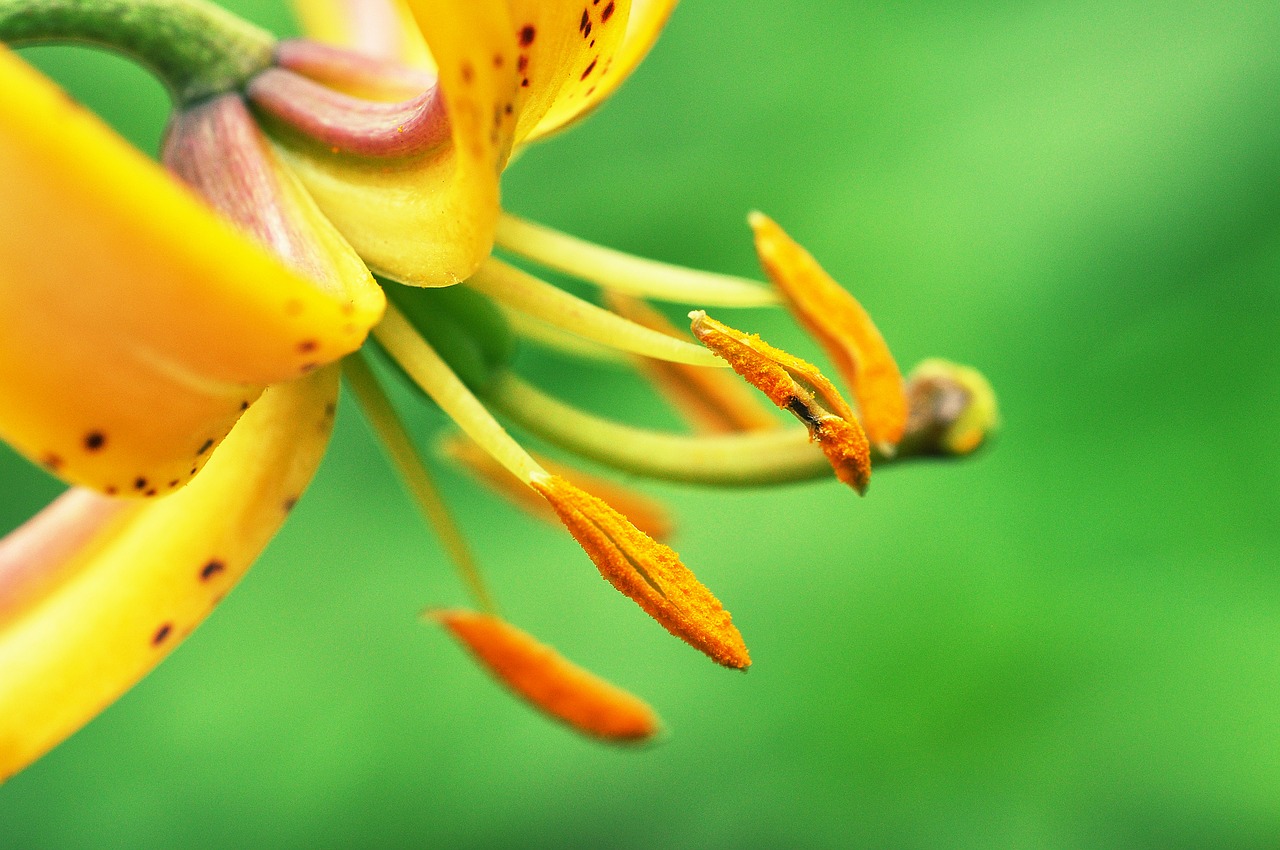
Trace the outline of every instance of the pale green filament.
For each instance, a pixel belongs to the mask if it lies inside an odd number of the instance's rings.
[[[570,294],[521,270],[490,257],[464,285],[492,298],[504,307],[527,314],[546,323],[605,346],[658,359],[700,366],[723,368],[726,364],[703,347],[642,326]]]
[[[822,479],[832,476],[831,467],[818,447],[810,443],[808,431],[801,427],[713,436],[695,436],[642,429],[595,416],[554,399],[510,374],[497,377],[486,394],[486,399],[507,418],[529,432],[560,447],[609,466],[635,474],[671,481],[730,487],[742,487]]]
[[[620,293],[674,303],[713,307],[754,307],[778,304],[778,294],[762,284],[732,276],[700,271],[638,257],[592,243],[505,213],[499,219],[496,234],[497,245],[542,265]]]
[[[440,539],[442,544],[477,604],[486,611],[495,611],[493,599],[485,584],[469,546],[396,411],[363,355],[357,352],[343,360],[343,372],[368,422],[421,511]]]
[[[374,336],[419,387],[425,392],[481,447],[524,482],[548,477],[548,473],[507,433],[436,352],[414,329],[393,305],[388,304],[385,317],[374,331]]]

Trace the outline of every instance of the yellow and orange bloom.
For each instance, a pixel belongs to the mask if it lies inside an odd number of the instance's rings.
[[[588,734],[612,740],[643,740],[658,731],[656,716],[642,701],[586,672],[496,616],[493,595],[371,361],[386,360],[437,404],[462,432],[447,451],[486,480],[561,521],[607,580],[673,634],[725,667],[744,669],[751,663],[746,644],[725,607],[664,542],[671,522],[649,499],[527,452],[497,417],[554,446],[624,473],[709,485],[750,486],[835,476],[863,493],[876,463],[930,454],[966,454],[979,446],[995,424],[995,398],[978,372],[931,360],[906,382],[867,313],[773,222],[753,214],[757,250],[774,287],[629,256],[503,213],[499,176],[519,147],[571,125],[611,94],[650,49],[675,2],[483,0],[306,0],[299,9],[312,40],[278,42],[198,0],[140,0],[137,21],[115,22],[87,1],[81,18],[53,15],[33,0],[29,16],[0,17],[0,38],[23,41],[79,35],[141,55],[170,85],[176,108],[162,152],[167,175],[6,50],[0,56],[0,307],[11,320],[0,335],[0,437],[73,487],[0,544],[0,781],[16,772],[80,727],[142,676],[196,626],[247,569],[302,494],[328,442],[342,375],[482,612],[449,611],[434,617],[504,684],[540,710]],[[513,374],[510,351],[521,339],[637,364],[697,430],[693,433],[651,431],[591,415],[551,397]],[[705,309],[786,304],[834,360],[859,410],[813,365],[706,316]],[[524,267],[551,268],[600,286],[613,310],[576,298]],[[132,39],[126,28],[157,22],[192,32],[196,45]],[[643,299],[694,306],[692,337],[675,329]],[[725,366],[802,424],[786,428]],[[496,242],[522,265],[491,257]]]

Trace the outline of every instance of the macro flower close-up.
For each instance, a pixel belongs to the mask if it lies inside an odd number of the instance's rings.
[[[74,486],[0,547],[6,606],[0,660],[3,771],[11,775],[72,732],[144,674],[216,605],[298,502],[323,452],[337,409],[340,371],[481,610],[428,611],[516,694],[585,734],[607,739],[650,739],[658,718],[642,701],[577,667],[500,618],[492,592],[377,373],[375,350],[437,405],[461,432],[448,449],[461,464],[562,522],[607,580],[673,634],[722,666],[744,670],[751,665],[746,643],[721,603],[678,558],[592,490],[634,507],[664,537],[664,509],[609,483],[573,484],[578,472],[536,459],[508,434],[490,407],[536,436],[624,473],[728,488],[833,475],[860,494],[868,490],[873,462],[971,453],[995,425],[995,397],[978,373],[940,361],[927,363],[908,386],[866,311],[771,219],[752,213],[756,249],[774,287],[634,258],[502,213],[499,176],[516,149],[592,110],[648,51],[673,4],[564,3],[307,2],[301,10],[320,40],[277,40],[212,6],[188,0],[138,0],[123,19],[111,3],[36,3],[2,21],[10,43],[89,39],[135,57],[160,75],[176,102],[161,154],[171,179],[9,53],[2,58],[12,110],[6,115],[5,308],[20,320],[6,335],[4,434],[15,448]],[[569,406],[518,378],[509,361],[521,336],[591,357],[631,357],[712,437],[634,428]],[[861,413],[815,366],[694,310],[690,338],[645,304],[645,297],[704,307],[787,306],[833,356]],[[594,305],[492,255],[494,246],[593,283],[613,298],[613,310]],[[800,424],[786,430],[744,389],[748,384]]]
[[[1280,605],[1250,565],[1277,540],[1237,505],[1265,506],[1263,479],[1237,458],[1259,416],[1240,386],[1268,386],[1276,358],[1256,352],[1267,327],[1274,127],[1249,110],[1280,72],[1258,57],[1274,22],[1265,10],[1067,6],[983,11],[945,2],[912,9],[792,8],[698,0],[329,0],[0,0],[0,732],[0,838],[22,847],[169,846],[1165,846],[1240,846],[1280,830],[1265,814],[1269,712],[1261,664]],[[1168,489],[1184,468],[1215,507],[1196,515]],[[1227,432],[1226,463],[1208,464],[1197,438]],[[1204,778],[1220,758],[1234,765],[1233,781]]]

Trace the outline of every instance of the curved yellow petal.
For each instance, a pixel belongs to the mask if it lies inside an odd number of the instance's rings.
[[[545,114],[524,140],[531,141],[547,136],[560,130],[588,114],[612,94],[629,76],[649,52],[675,8],[677,0],[632,0],[625,34],[607,66],[607,73],[603,73],[594,83],[581,90],[579,96],[559,98],[554,108]]]
[[[303,32],[309,39],[344,48],[370,56],[414,67],[430,69],[435,66],[415,22],[402,0],[293,0],[293,6]]]
[[[224,217],[321,290],[348,305],[362,327],[371,327],[381,316],[387,302],[384,293],[356,253],[321,212],[296,177],[276,155],[263,131],[257,126],[240,94],[224,94],[204,101],[177,114],[168,126],[161,155],[166,167]]]
[[[0,86],[6,105],[0,124],[0,277],[0,437],[69,480],[111,493],[153,495],[181,485],[198,469],[263,386],[303,374],[360,346],[375,315],[319,290],[244,237],[48,81],[7,51],[0,50]]]
[[[151,502],[113,500],[75,489],[0,544],[0,782],[8,778],[81,727],[149,671],[201,621],[247,569],[276,531],[320,463],[330,432],[337,393],[337,367],[270,389],[240,422],[202,475],[179,493]]]
[[[516,137],[517,142],[528,135],[545,119],[554,122],[566,120],[556,116],[572,116],[585,109],[588,102],[615,72],[613,65],[624,38],[632,0],[508,0],[519,50],[518,63],[521,79]]]
[[[491,250],[499,209],[499,176],[509,157],[514,129],[517,79],[515,49],[510,20],[504,3],[490,0],[465,6],[446,0],[413,0],[410,4],[439,68],[439,83],[450,119],[451,141],[440,148],[412,158],[365,162],[292,138],[280,138],[283,153],[319,206],[372,270],[402,282],[422,286],[452,285],[468,277]]]

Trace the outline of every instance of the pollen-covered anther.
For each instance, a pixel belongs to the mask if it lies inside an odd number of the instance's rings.
[[[784,298],[791,312],[822,346],[848,384],[857,401],[862,423],[870,440],[882,454],[891,455],[903,436],[908,416],[908,404],[901,373],[885,341],[868,314],[855,298],[828,275],[812,256],[766,215],[756,212],[749,219],[761,265]]]
[[[673,550],[642,533],[624,516],[601,500],[579,489],[558,476],[547,475],[533,478],[529,484],[550,503],[562,522],[587,553],[607,581],[634,601],[673,635],[685,641],[723,666],[744,670],[750,664],[750,658],[744,642],[730,615],[711,592],[701,584]]]
[[[642,741],[650,738],[661,728],[657,716],[646,703],[629,693],[565,659],[552,648],[541,643],[523,631],[494,616],[458,610],[428,612],[430,617],[444,625],[499,681],[539,710],[588,735],[613,741]]]
[[[866,434],[839,392],[814,366],[766,343],[757,335],[749,335],[714,320],[701,311],[692,311],[690,315],[694,335],[708,348],[727,362],[738,375],[762,392],[778,407],[791,413],[809,430],[811,440],[820,446],[839,480],[864,494],[871,475],[870,445]]]

